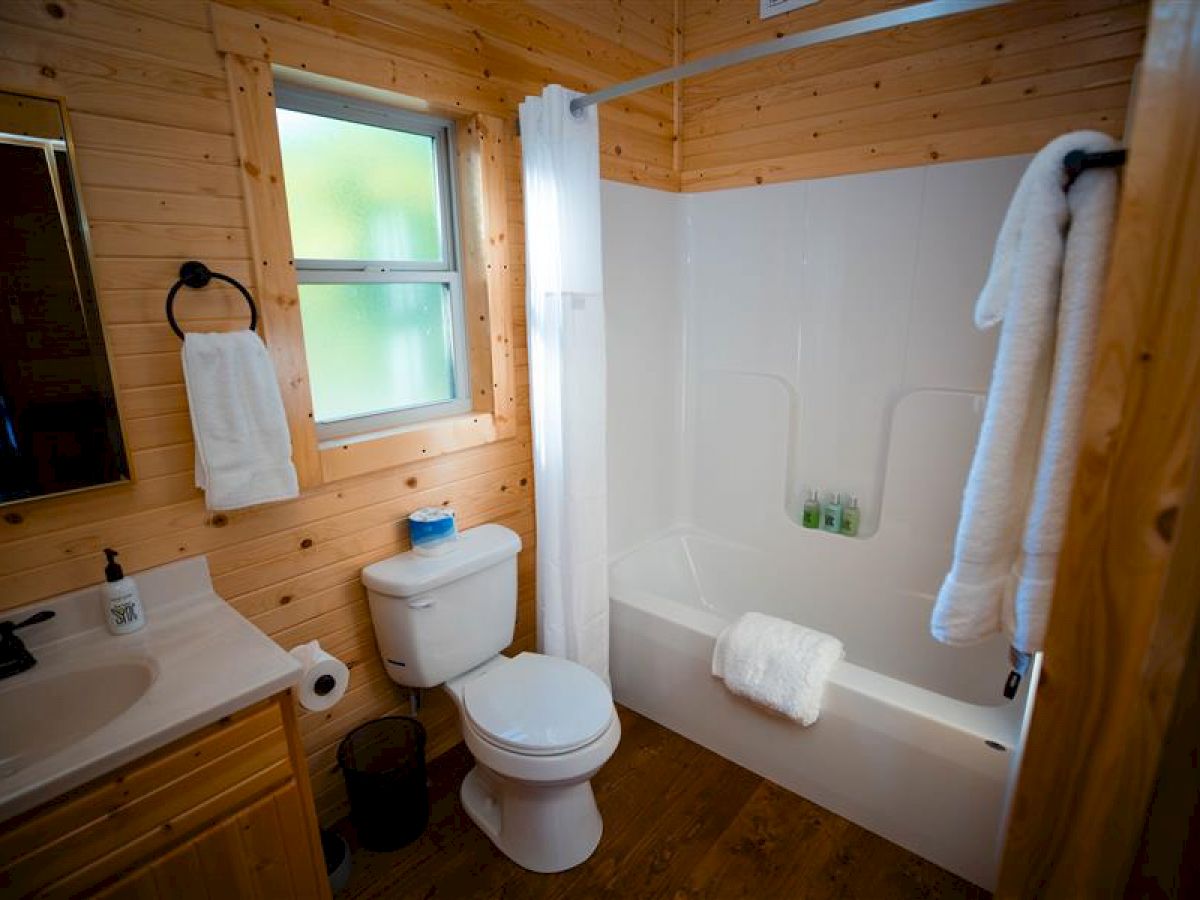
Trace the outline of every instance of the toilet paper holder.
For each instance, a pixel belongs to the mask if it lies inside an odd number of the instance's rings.
[[[289,652],[301,665],[300,683],[296,692],[297,702],[308,711],[319,712],[329,709],[343,698],[349,686],[350,671],[347,664],[321,649],[319,641],[314,640],[294,648]]]

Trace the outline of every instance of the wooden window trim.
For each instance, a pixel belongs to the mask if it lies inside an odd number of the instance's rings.
[[[314,423],[275,112],[273,64],[295,70],[302,79],[322,78],[353,82],[364,90],[387,89],[400,104],[410,92],[391,78],[373,77],[331,34],[305,27],[305,40],[277,42],[294,46],[291,54],[266,41],[258,26],[264,19],[214,4],[212,9],[217,48],[223,52],[235,126],[263,331],[277,373],[293,446],[293,459],[303,488],[515,437],[515,377],[512,347],[513,315],[509,285],[507,232],[506,133],[501,118],[449,104],[445,97],[420,102],[421,110],[453,119],[462,253],[462,276],[473,409],[466,413],[423,422],[402,429],[320,443]],[[257,48],[252,56],[243,55],[247,47]]]

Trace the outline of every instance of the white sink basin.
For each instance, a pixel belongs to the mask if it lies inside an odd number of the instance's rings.
[[[20,770],[29,760],[44,757],[87,736],[115,719],[139,700],[155,681],[155,670],[149,661],[131,659],[68,671],[39,671],[39,667],[0,683],[0,721],[5,722],[0,734],[0,776],[10,775]]]

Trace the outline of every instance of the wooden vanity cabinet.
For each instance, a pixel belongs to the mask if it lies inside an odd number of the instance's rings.
[[[185,900],[189,898],[330,898],[313,802],[290,693],[285,692],[238,712],[39,807],[0,824],[0,897],[89,897]]]

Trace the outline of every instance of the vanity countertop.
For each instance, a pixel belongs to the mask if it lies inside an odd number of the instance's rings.
[[[243,708],[299,683],[300,664],[213,592],[205,558],[198,556],[134,575],[145,610],[146,626],[131,635],[113,636],[105,628],[98,585],[0,614],[17,621],[44,609],[54,609],[56,618],[17,632],[38,661],[34,669],[0,681],[0,731],[0,822],[23,812]],[[112,709],[120,709],[132,695],[138,698],[108,721]]]

